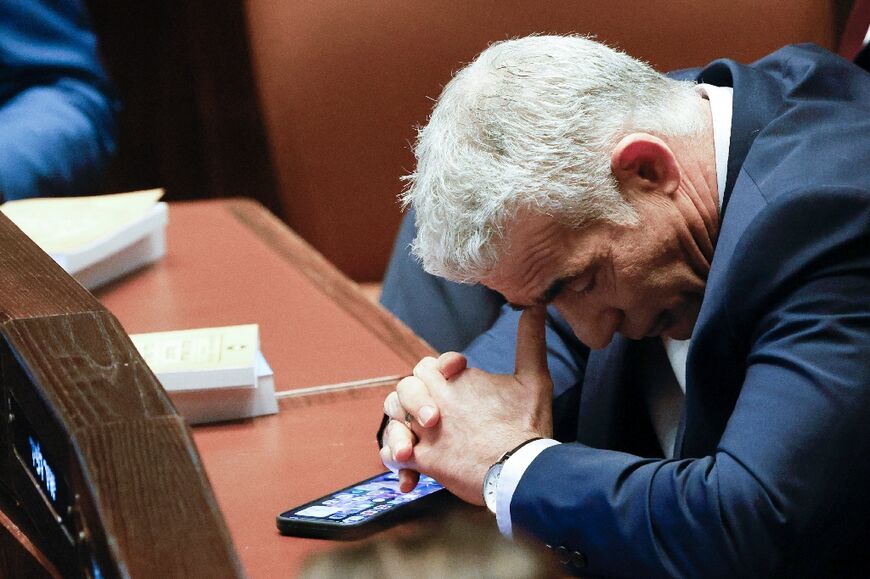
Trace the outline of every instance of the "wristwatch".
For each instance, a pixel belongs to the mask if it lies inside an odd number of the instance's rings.
[[[488,470],[484,478],[482,491],[484,500],[487,507],[494,515],[496,512],[496,494],[498,486],[499,478],[505,462],[522,447],[534,441],[541,439],[543,437],[534,437],[523,442],[517,446],[501,455],[501,456]]]

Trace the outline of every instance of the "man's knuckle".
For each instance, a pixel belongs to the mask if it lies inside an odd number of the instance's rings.
[[[417,379],[412,376],[406,376],[399,381],[396,386],[396,392],[399,393],[403,390],[407,389],[410,383]]]
[[[436,368],[438,362],[436,358],[431,357],[427,357],[420,361],[420,367],[426,371],[430,371]]]
[[[414,375],[418,377],[431,376],[438,370],[438,360],[432,357],[425,357],[415,366]]]
[[[395,403],[395,399],[396,397],[394,392],[385,398],[383,406],[384,413],[390,416],[394,415]]]
[[[424,392],[427,391],[427,387],[424,382],[414,377],[412,380],[408,380],[401,388],[397,388],[397,392],[400,400],[404,407],[410,401],[419,401]]]
[[[391,446],[395,441],[396,435],[395,427],[397,423],[396,420],[391,420],[388,424],[386,428],[386,439]]]
[[[398,396],[393,399],[392,413],[391,417],[396,420],[400,421],[404,419],[406,411],[401,401]]]
[[[400,403],[414,391],[413,382],[410,378],[406,378],[401,381],[397,384],[396,391],[397,397]]]

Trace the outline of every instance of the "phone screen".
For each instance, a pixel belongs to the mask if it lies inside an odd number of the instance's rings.
[[[444,488],[429,476],[421,475],[417,487],[409,493],[402,493],[399,488],[398,474],[387,472],[330,494],[285,512],[278,516],[278,525],[281,530],[292,534],[296,531],[303,531],[316,527],[325,531],[318,536],[341,535],[343,526],[348,532],[375,519],[380,519],[403,506],[433,494]],[[327,532],[331,527],[335,533]]]

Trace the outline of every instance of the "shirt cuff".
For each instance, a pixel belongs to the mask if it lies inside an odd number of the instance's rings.
[[[540,439],[524,445],[511,456],[504,464],[499,477],[496,493],[496,517],[499,529],[508,538],[512,538],[512,525],[510,513],[510,507],[513,495],[523,474],[534,459],[545,449],[561,443],[552,439]]]

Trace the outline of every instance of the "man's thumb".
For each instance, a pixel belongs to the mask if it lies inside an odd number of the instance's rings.
[[[467,360],[464,355],[457,352],[446,352],[439,357],[437,361],[437,366],[443,377],[448,380],[464,370],[467,365]]]
[[[525,308],[520,318],[516,343],[516,357],[515,374],[521,383],[527,383],[527,380],[537,383],[551,380],[547,364],[547,355],[545,333],[546,307],[541,306]]]

